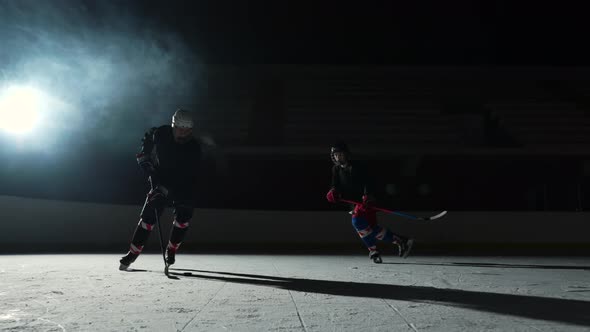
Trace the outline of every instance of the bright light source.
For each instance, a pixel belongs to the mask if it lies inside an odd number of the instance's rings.
[[[39,119],[39,113],[42,106],[42,93],[35,88],[23,86],[11,86],[0,93],[0,129],[15,134],[24,134],[31,131],[36,126]]]

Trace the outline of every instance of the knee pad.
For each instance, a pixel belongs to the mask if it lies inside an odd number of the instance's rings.
[[[149,223],[143,218],[141,218],[139,222],[140,227],[148,231],[151,231],[153,229],[154,225],[154,223]]]
[[[188,228],[190,224],[190,220],[187,220],[183,222],[181,222],[176,219],[174,219],[173,223],[174,227],[182,229]]]

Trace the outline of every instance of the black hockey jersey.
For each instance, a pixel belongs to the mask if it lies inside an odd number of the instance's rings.
[[[183,144],[175,142],[171,125],[165,125],[160,127],[154,127],[145,134],[141,150],[142,155],[149,156],[155,170],[155,174],[162,185],[174,191],[187,191],[195,185],[201,171],[201,167],[203,156],[202,148],[200,143],[195,137]]]
[[[343,198],[346,198],[354,200],[360,200],[363,195],[374,195],[374,185],[373,180],[369,174],[367,167],[362,163],[354,161],[350,161],[345,167],[338,165],[334,165],[332,169],[332,187],[342,194]]]

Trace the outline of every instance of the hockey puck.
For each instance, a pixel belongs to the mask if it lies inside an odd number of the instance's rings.
[[[183,275],[187,276],[191,276],[193,274],[190,272],[184,272]]]

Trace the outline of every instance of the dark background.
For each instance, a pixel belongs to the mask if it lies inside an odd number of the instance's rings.
[[[175,107],[188,107],[196,113],[201,132],[211,132],[227,168],[214,167],[216,176],[205,176],[199,185],[198,207],[308,210],[333,209],[324,199],[330,177],[329,145],[341,138],[350,142],[356,157],[368,161],[380,182],[381,204],[402,210],[584,210],[590,206],[587,127],[580,127],[577,140],[559,140],[560,135],[551,135],[540,145],[529,145],[517,134],[490,120],[486,105],[498,100],[538,104],[573,103],[579,116],[588,119],[586,74],[545,77],[548,68],[556,72],[586,67],[590,55],[584,42],[587,33],[580,7],[533,5],[526,6],[503,2],[477,4],[470,2],[337,2],[255,1],[0,1],[0,64],[2,84],[32,82],[68,105],[45,120],[52,125],[37,130],[31,138],[21,139],[2,132],[0,139],[0,194],[6,195],[121,204],[141,204],[147,187],[133,158],[146,128],[169,123]],[[338,119],[346,116],[349,124],[367,117],[364,106],[387,108],[392,119],[400,113],[391,103],[403,102],[407,105],[426,102],[448,120],[475,117],[476,125],[457,131],[459,138],[439,148],[438,140],[391,144],[371,127],[389,118],[385,114],[356,128],[357,136],[352,137]],[[326,128],[323,136],[294,142],[284,138],[288,122],[301,107],[300,117],[305,118],[305,107],[320,110],[321,116],[310,117],[309,123]],[[323,80],[357,82],[354,90],[338,99],[326,83],[318,83],[317,93],[304,103],[294,87]],[[447,88],[455,82],[453,71],[470,70],[453,89]],[[390,68],[404,68],[404,76],[378,73]],[[237,135],[228,123],[237,126],[247,127],[245,135]],[[564,118],[557,109],[542,116]],[[490,78],[497,67],[507,73]],[[395,191],[387,193],[386,185],[393,184]],[[365,97],[350,99],[361,90]],[[297,74],[299,66],[311,74]]]

